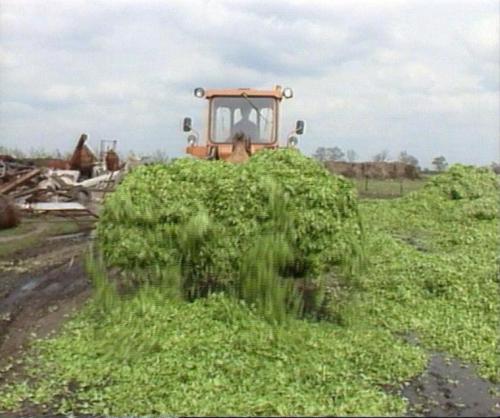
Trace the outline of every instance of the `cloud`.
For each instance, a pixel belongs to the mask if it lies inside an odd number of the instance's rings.
[[[394,155],[405,148],[427,165],[436,154],[444,154],[452,161],[487,163],[498,157],[498,9],[495,1],[359,1],[353,2],[311,1],[236,1],[232,0],[154,1],[46,1],[6,0],[0,10],[0,124],[2,145],[22,148],[37,147],[70,149],[81,132],[87,132],[96,143],[101,139],[118,139],[120,149],[147,152],[162,149],[172,155],[182,155],[185,139],[179,128],[183,116],[192,115],[196,126],[201,127],[205,102],[192,97],[193,87],[271,87],[276,84],[293,86],[295,99],[284,102],[283,132],[287,132],[297,118],[308,120],[308,134],[300,141],[303,151],[310,154],[319,146],[338,146],[355,149],[362,158],[368,158],[385,147]]]

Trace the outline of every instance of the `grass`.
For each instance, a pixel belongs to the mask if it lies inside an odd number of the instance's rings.
[[[75,233],[80,230],[80,224],[73,220],[62,220],[52,217],[41,217],[32,219],[26,218],[22,220],[21,224],[14,228],[4,230],[0,231],[0,258],[6,258],[19,251],[40,245],[47,237],[65,234]],[[13,239],[18,235],[20,239]],[[6,238],[6,240],[1,239]]]
[[[13,237],[18,235],[22,235],[30,233],[33,229],[33,222],[26,222],[26,221],[21,223],[17,226],[13,228],[3,229],[5,230],[0,230],[0,239],[5,237]]]
[[[467,202],[416,193],[402,199],[362,201],[361,212],[365,224],[367,252],[371,260],[369,268],[357,278],[353,291],[338,309],[338,322],[315,322],[294,319],[281,326],[272,325],[249,306],[220,294],[190,303],[173,300],[162,287],[145,286],[137,294],[117,299],[114,289],[99,269],[94,270],[96,296],[65,328],[57,338],[38,341],[26,363],[26,378],[0,388],[0,411],[15,411],[22,402],[38,404],[41,410],[112,415],[140,415],[155,414],[188,415],[402,415],[407,403],[396,393],[383,390],[386,386],[395,387],[424,371],[429,350],[442,351],[476,365],[481,375],[495,382],[500,381],[497,332],[499,312],[497,266],[498,218],[480,219],[470,215]],[[421,341],[421,346],[412,346],[400,336],[415,333]]]
[[[366,180],[364,179],[352,179],[356,187],[361,198],[391,198],[400,197],[420,189],[425,184],[429,177],[424,177],[416,180],[404,179],[389,179],[385,180],[371,179]]]

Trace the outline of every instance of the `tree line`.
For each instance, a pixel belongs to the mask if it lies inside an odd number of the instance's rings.
[[[358,159],[358,155],[354,150],[349,149],[344,152],[340,147],[337,146],[333,147],[318,147],[312,157],[322,162],[329,161],[337,161],[356,162]],[[420,168],[418,159],[404,150],[399,153],[396,161],[415,166],[418,170]],[[434,158],[432,164],[436,171],[445,171],[448,165],[445,157],[441,155]],[[385,149],[379,152],[372,157],[371,161],[376,162],[386,162],[390,161],[389,151]]]
[[[62,152],[58,149],[52,150],[48,150],[42,147],[36,148],[32,147],[25,151],[18,148],[11,148],[0,145],[0,155],[7,155],[17,159],[57,159],[68,160],[73,156],[73,151]],[[120,150],[116,151],[121,161],[129,157],[143,159],[148,162],[153,163],[161,163],[165,164],[173,160],[163,149],[158,149],[149,154],[142,153],[137,153],[130,149],[127,155]]]

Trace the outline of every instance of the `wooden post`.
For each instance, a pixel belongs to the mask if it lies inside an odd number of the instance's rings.
[[[365,191],[368,191],[368,177],[365,177]]]

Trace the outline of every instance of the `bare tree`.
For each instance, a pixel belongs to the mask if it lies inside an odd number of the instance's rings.
[[[319,147],[313,155],[313,158],[317,159],[319,161],[323,162],[327,160],[327,155],[326,148],[324,147]]]
[[[384,149],[377,154],[373,156],[373,161],[376,162],[384,162],[388,161],[389,157],[389,151],[386,149]]]
[[[349,162],[353,162],[357,160],[358,159],[358,155],[354,150],[350,149],[346,151],[346,157]]]
[[[34,147],[30,147],[28,154],[29,158],[49,158],[52,156],[50,152],[45,149],[41,147],[36,148]]]
[[[323,147],[319,147],[313,155],[313,157],[319,161],[342,161],[345,155],[343,151],[339,147],[335,146],[336,147],[331,147],[327,148]]]
[[[167,164],[170,160],[170,158],[165,151],[161,150],[156,150],[153,154],[152,156],[155,161],[159,163]]]
[[[436,170],[440,172],[445,171],[448,165],[448,164],[444,156],[438,156],[433,159],[432,164],[436,169]]]
[[[170,162],[170,158],[164,150],[158,149],[151,154],[149,155],[141,155],[141,159],[150,163],[166,164]]]
[[[341,161],[343,160],[345,155],[344,153],[339,147],[335,146],[335,147],[327,149],[327,159],[330,161]]]
[[[2,146],[0,146],[0,154],[7,155],[9,155],[15,158],[25,158],[26,156],[26,154],[24,152],[17,148],[9,148]]]
[[[407,153],[409,152],[405,151],[401,151],[399,155],[398,160],[403,163],[411,165],[417,168],[419,167],[419,163],[417,158]]]

